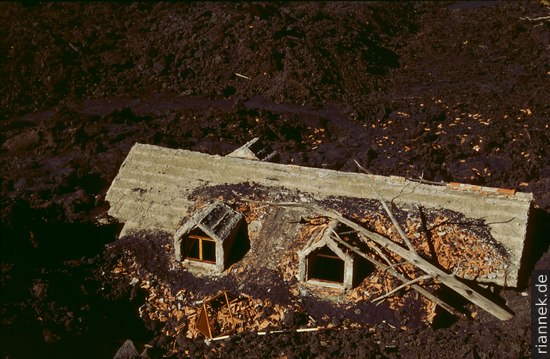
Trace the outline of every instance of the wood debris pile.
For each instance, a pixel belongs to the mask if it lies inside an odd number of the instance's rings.
[[[475,278],[482,276],[490,277],[507,270],[508,254],[486,238],[470,231],[457,223],[452,223],[446,216],[438,216],[430,224],[430,229],[426,229],[426,222],[407,220],[405,230],[419,254],[460,277]],[[383,298],[393,310],[406,306],[407,296],[400,295],[384,296],[404,283],[384,270],[375,268],[359,285],[352,290],[339,294],[335,290],[326,288],[312,288],[315,293],[323,297],[355,303]],[[362,238],[367,244],[368,255],[391,267],[409,280],[416,280],[416,283],[424,287],[429,286],[432,294],[440,288],[440,283],[436,279],[424,277],[422,272],[413,264],[403,260],[399,255],[387,250],[368,239]],[[363,217],[357,221],[397,243],[402,243],[398,233],[389,221],[378,215]],[[305,225],[293,248],[302,248],[305,243],[317,241],[327,227],[328,218],[319,217]],[[282,257],[280,268],[286,281],[297,273],[296,264],[298,260],[295,249]],[[419,309],[426,321],[432,322],[435,316],[436,304],[422,296]],[[340,237],[357,248],[357,236],[353,234]],[[293,294],[300,291],[292,289]],[[411,288],[407,285],[403,289]]]
[[[289,248],[286,252],[282,253],[278,267],[285,281],[291,281],[292,277],[297,277],[298,273],[298,260],[299,262],[297,251],[301,249],[309,243],[312,243],[320,239],[324,231],[328,227],[329,221],[326,217],[316,217],[304,219],[306,222],[301,231],[299,231],[299,236],[291,243]]]
[[[189,309],[188,323],[186,337],[192,339],[200,337],[213,338],[229,334],[236,334],[253,331],[260,331],[279,328],[283,327],[283,322],[287,308],[278,304],[274,304],[269,300],[262,300],[243,294],[238,297],[231,295],[224,291],[213,296],[205,298],[200,305]]]
[[[413,242],[420,253],[427,258],[431,258],[444,268],[454,273],[460,277],[470,278],[485,277],[491,278],[493,274],[505,272],[507,268],[509,259],[508,254],[488,241],[483,238],[473,235],[468,231],[456,224],[447,224],[448,219],[444,217],[438,217],[433,225],[436,229],[428,232],[420,231],[419,225],[408,222],[409,229],[409,233],[421,233]],[[430,248],[430,241],[433,248],[433,254]]]
[[[299,305],[293,304],[286,306],[272,303],[270,299],[260,299],[241,293],[237,296],[224,291],[212,296],[200,298],[193,292],[183,289],[174,293],[168,284],[161,281],[150,273],[146,273],[136,262],[131,263],[120,261],[111,273],[133,278],[134,285],[146,290],[147,294],[144,305],[139,308],[139,313],[142,319],[161,323],[161,332],[171,341],[174,348],[177,338],[182,336],[189,339],[210,339],[226,335],[231,335],[249,332],[281,329],[285,326],[284,321],[288,312],[298,313],[304,311]],[[310,328],[315,326],[315,322],[311,317],[304,326]],[[141,279],[136,279],[139,272]]]
[[[452,222],[448,217],[438,216],[428,226],[419,219],[414,220],[408,219],[403,227],[409,238],[421,256],[430,260],[458,276],[470,279],[476,279],[480,277],[495,278],[497,274],[505,274],[508,267],[509,256],[503,248],[491,242],[491,240],[473,232],[459,223]],[[378,216],[359,218],[359,222],[397,243],[402,243],[400,236],[390,222]],[[403,262],[400,257],[387,252],[388,256],[393,257],[394,263]],[[404,265],[404,271],[410,273],[415,271],[412,265]]]
[[[269,259],[276,262],[273,267],[279,279],[270,279],[269,288],[283,288],[293,297],[284,305],[273,302],[268,298],[247,291],[247,284],[258,279],[248,272],[262,265],[267,259],[261,256],[262,250],[247,254],[218,277],[209,280],[220,283],[234,283],[224,292],[206,296],[184,286],[173,287],[132,258],[132,252],[114,268],[113,273],[130,278],[132,283],[146,290],[146,302],[139,311],[142,318],[161,323],[163,334],[176,346],[177,337],[191,340],[204,338],[211,339],[229,334],[236,334],[253,331],[277,330],[287,326],[285,319],[288,312],[303,313],[303,317],[309,319],[300,323],[308,327],[316,327],[318,323],[329,323],[333,319],[322,313],[315,318],[309,316],[301,299],[305,295],[313,295],[323,300],[329,300],[344,311],[356,312],[357,305],[367,303],[374,309],[373,301],[385,302],[385,306],[403,312],[402,308],[410,308],[412,284],[402,284],[415,279],[415,285],[428,289],[428,293],[412,292],[416,299],[414,310],[416,316],[430,323],[434,318],[437,298],[430,297],[440,286],[439,276],[428,276],[409,261],[405,261],[400,255],[361,233],[363,229],[384,237],[392,244],[398,243],[404,251],[403,239],[388,218],[376,211],[351,209],[340,219],[342,226],[348,218],[354,221],[345,226],[357,225],[354,230],[341,232],[329,225],[333,219],[329,213],[304,211],[308,217],[301,217],[298,221],[284,224],[292,227],[296,232],[288,231],[276,243],[273,238],[259,238],[259,231],[249,234],[251,242],[269,240],[268,245],[281,249],[275,258]],[[408,213],[407,218],[402,220],[404,232],[419,256],[444,268],[446,272],[461,277],[475,278],[505,272],[508,259],[507,253],[483,236],[442,213],[432,216],[429,221]],[[297,251],[320,239],[330,226],[339,239],[382,264],[373,266],[358,285],[351,290],[346,291],[315,286],[297,281],[299,263]],[[247,223],[266,221],[271,216],[272,207],[258,203],[243,201],[230,196],[226,203],[245,215]],[[172,242],[160,245],[161,250],[172,253]],[[196,203],[197,208],[204,205],[205,199],[198,196]],[[360,322],[352,322],[349,327],[361,327]],[[353,250],[344,246],[344,250],[352,255]],[[221,288],[217,286],[205,292],[212,292]],[[177,266],[176,271],[185,269]],[[293,233],[290,240],[287,233]],[[225,196],[217,196],[221,201]]]
[[[261,206],[252,203],[239,201],[240,202],[235,203],[233,207],[237,211],[243,214],[248,225],[254,220],[258,220],[264,217],[268,209],[269,208]],[[222,196],[219,200],[223,200]]]
[[[142,288],[149,289],[149,295],[146,300],[146,304],[140,308],[140,315],[151,320],[157,320],[165,324],[163,332],[167,337],[175,338],[180,335],[190,339],[205,338],[210,339],[230,334],[237,334],[245,332],[277,329],[283,327],[283,321],[288,308],[282,305],[274,304],[268,299],[264,300],[241,294],[237,297],[224,291],[197,301],[193,294],[182,289],[175,295],[171,295],[170,291],[163,285],[153,289],[147,282],[142,284]],[[309,322],[307,326],[311,326],[314,324]],[[301,310],[297,306],[294,310]]]

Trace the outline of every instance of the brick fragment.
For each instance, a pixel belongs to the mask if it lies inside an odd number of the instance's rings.
[[[460,183],[455,182],[451,182],[447,184],[447,187],[453,189],[458,189],[460,185]]]
[[[500,188],[496,190],[498,191],[497,192],[501,194],[510,195],[515,195],[516,191],[514,189],[510,189]]]

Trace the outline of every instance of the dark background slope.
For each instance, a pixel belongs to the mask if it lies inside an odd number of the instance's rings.
[[[254,136],[264,135],[282,155],[282,162],[355,172],[354,158],[377,174],[465,182],[534,192],[535,239],[527,267],[549,268],[546,237],[550,199],[549,117],[550,113],[550,22],[525,20],[549,14],[542,3],[315,3],[73,4],[0,4],[0,169],[2,213],[2,356],[18,357],[57,356],[111,356],[125,337],[162,347],[162,338],[143,327],[136,314],[141,297],[126,284],[107,275],[114,258],[101,256],[103,245],[115,239],[116,224],[100,224],[94,219],[105,214],[104,194],[130,147],[135,141],[224,155]],[[248,353],[311,355],[348,356],[429,354],[444,351],[460,357],[527,356],[529,333],[529,298],[511,291],[503,293],[517,316],[508,323],[497,322],[482,314],[472,322],[461,321],[443,329],[421,328],[399,334],[382,325],[376,335],[339,331],[327,334],[266,338],[246,337],[221,345],[226,356]],[[199,355],[212,350],[199,342],[191,347]]]

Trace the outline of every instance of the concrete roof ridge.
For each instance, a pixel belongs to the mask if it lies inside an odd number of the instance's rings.
[[[330,176],[330,174],[336,173],[344,177],[367,178],[377,182],[405,185],[408,183],[414,184],[419,189],[425,186],[431,188],[440,187],[442,191],[449,192],[458,190],[475,194],[509,198],[520,201],[533,201],[533,194],[530,192],[522,192],[514,190],[502,188],[476,185],[454,182],[447,183],[443,182],[439,185],[435,185],[419,180],[411,179],[401,176],[391,175],[387,176],[375,174],[368,174],[357,172],[350,172],[328,169],[290,164],[277,163],[251,160],[244,158],[214,155],[182,149],[173,149],[154,145],[137,143],[136,141],[130,152],[134,150],[144,150],[148,151],[161,152],[168,155],[183,155],[187,154],[213,160],[219,160],[223,158],[227,158],[227,162],[235,165],[244,164],[249,167],[271,168],[276,171],[284,168],[288,168],[302,175],[311,174],[315,173],[320,177]]]

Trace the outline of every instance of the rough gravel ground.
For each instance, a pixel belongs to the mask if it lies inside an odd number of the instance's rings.
[[[0,173],[2,253],[1,300],[1,351],[3,357],[111,357],[126,338],[134,339],[139,349],[149,342],[151,356],[161,356],[166,351],[156,323],[142,323],[136,316],[144,294],[107,275],[116,258],[103,254],[103,245],[113,241],[119,226],[106,220],[105,192],[132,144],[136,141],[224,155],[254,136],[264,135],[280,153],[283,162],[355,172],[354,158],[377,174],[473,183],[534,192],[535,198],[532,251],[526,260],[526,279],[531,268],[550,268],[548,229],[550,221],[550,94],[550,22],[526,20],[548,15],[548,4],[533,2],[416,3],[324,3],[64,4],[0,3]],[[332,331],[327,333],[260,337],[249,335],[207,346],[202,342],[188,343],[193,357],[396,357],[441,356],[477,358],[530,356],[529,297],[511,289],[501,293],[516,314],[510,322],[500,322],[482,313],[477,318],[399,332],[381,324],[375,333]]]

